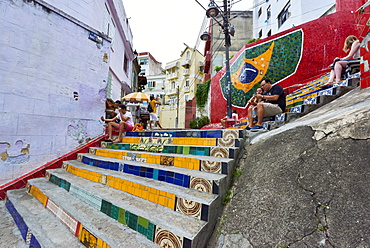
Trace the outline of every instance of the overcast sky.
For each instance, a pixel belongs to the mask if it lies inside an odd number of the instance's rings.
[[[207,26],[202,28],[203,20],[205,16],[205,10],[194,0],[123,0],[124,5],[129,22],[133,35],[133,41],[134,49],[138,52],[150,52],[157,61],[162,62],[163,68],[166,63],[170,62],[179,58],[182,51],[186,48],[184,43],[193,48],[197,45],[197,41],[202,33],[207,30]],[[246,10],[251,9],[254,0],[243,0],[234,4],[231,10]],[[197,48],[202,54],[204,51],[204,42],[200,40]],[[207,9],[210,0],[197,0]],[[222,1],[215,1],[222,6]]]

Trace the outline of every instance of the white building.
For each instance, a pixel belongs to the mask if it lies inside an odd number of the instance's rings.
[[[0,40],[0,79],[0,185],[13,180],[75,149],[90,140],[103,134],[104,126],[100,118],[105,112],[105,100],[107,96],[116,99],[120,98],[125,90],[125,85],[131,82],[133,53],[131,44],[132,36],[125,15],[122,0],[96,0],[92,1],[70,0],[35,0],[31,1],[15,0],[0,0],[0,29],[2,33]]]
[[[140,52],[137,57],[139,65],[141,66],[141,69],[140,76],[155,76],[161,74],[163,70],[162,65],[162,63],[157,61],[149,52]]]
[[[335,8],[336,0],[261,0],[254,0],[253,5],[253,32],[254,38],[264,38],[285,30],[335,12]]]
[[[70,0],[66,1],[60,0],[42,0],[69,15],[77,19],[77,20],[98,30],[105,34],[112,39],[110,56],[109,73],[107,84],[107,97],[115,100],[119,99],[132,90],[130,90],[132,79],[132,61],[134,60],[133,47],[132,42],[133,38],[122,0],[96,0],[92,1]]]

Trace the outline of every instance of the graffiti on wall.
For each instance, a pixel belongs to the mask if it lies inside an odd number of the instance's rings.
[[[19,164],[23,164],[28,162],[30,158],[29,151],[30,145],[25,142],[21,140],[17,140],[13,145],[7,142],[0,142],[0,163]]]
[[[230,67],[232,103],[232,105],[236,107],[245,108],[248,100],[252,97],[259,85],[259,82],[264,78],[269,78],[274,84],[294,74],[296,71],[302,56],[303,40],[303,31],[300,29],[264,43],[245,49],[233,63]],[[224,97],[226,100],[227,89],[226,74],[220,80],[220,86]]]

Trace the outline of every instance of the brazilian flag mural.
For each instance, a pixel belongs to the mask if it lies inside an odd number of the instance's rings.
[[[298,30],[283,36],[282,36],[251,48],[247,48],[234,62],[230,67],[230,76],[232,84],[231,90],[232,98],[232,105],[236,107],[245,108],[248,100],[252,97],[263,78],[269,78],[274,83],[282,80],[295,73],[302,55],[303,39],[303,30]],[[220,84],[223,96],[226,98],[227,90],[226,74],[220,80]]]

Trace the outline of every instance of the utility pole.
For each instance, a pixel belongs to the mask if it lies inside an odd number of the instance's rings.
[[[179,86],[177,86],[177,109],[176,107],[177,112],[176,117],[175,128],[178,128],[179,120],[179,99],[180,101],[179,96]]]

